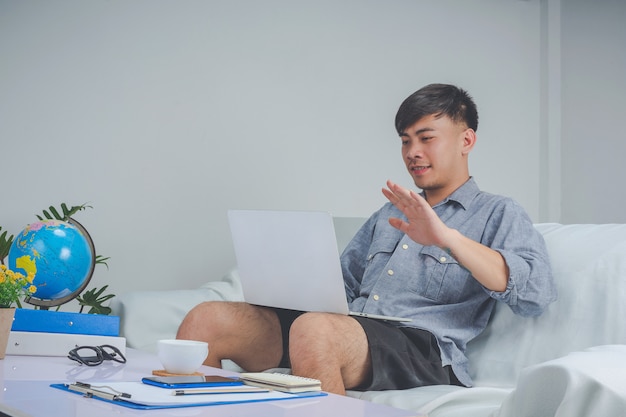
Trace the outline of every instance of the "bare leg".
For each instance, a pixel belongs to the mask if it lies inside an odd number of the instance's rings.
[[[221,359],[231,359],[241,367],[249,371],[259,371],[278,366],[282,355],[282,337],[280,324],[275,312],[269,309],[238,302],[204,302],[193,308],[186,316],[178,329],[177,338],[181,339],[205,341],[209,343],[209,355],[204,365],[221,368]]]
[[[323,391],[344,395],[346,389],[354,388],[367,380],[371,373],[371,363],[367,338],[362,328],[356,320],[347,316],[325,313],[307,313],[295,319],[290,332],[290,356],[293,374],[315,378],[321,380]]]

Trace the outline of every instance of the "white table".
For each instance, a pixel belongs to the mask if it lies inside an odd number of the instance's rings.
[[[132,349],[126,349],[127,364],[121,364],[108,361],[96,367],[81,366],[65,357],[16,356],[7,355],[4,360],[0,360],[0,415],[41,417],[74,417],[147,416],[161,416],[262,417],[267,416],[296,417],[330,417],[334,416],[367,417],[401,417],[418,416],[413,412],[397,409],[352,398],[330,394],[328,396],[282,401],[155,410],[136,410],[52,388],[51,383],[119,381],[138,381],[144,376],[150,375],[152,370],[163,369],[156,356],[148,353]],[[233,372],[203,366],[202,372],[209,374],[234,375]]]

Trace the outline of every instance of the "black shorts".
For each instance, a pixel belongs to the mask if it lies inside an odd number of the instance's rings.
[[[443,367],[437,342],[435,337],[427,331],[409,327],[397,327],[384,321],[358,317],[351,317],[359,322],[367,336],[372,366],[372,372],[371,379],[355,389],[360,391],[404,389],[428,385],[462,385],[457,379],[449,366]],[[304,312],[288,310],[275,309],[280,320],[283,339],[283,356],[279,366],[289,368],[289,330],[293,321]]]

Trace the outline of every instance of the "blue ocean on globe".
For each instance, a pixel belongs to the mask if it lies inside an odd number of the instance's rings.
[[[89,243],[83,234],[72,224],[57,220],[45,220],[28,225],[14,240],[8,254],[9,268],[14,271],[26,275],[30,272],[34,273],[34,284],[38,289],[32,296],[36,298],[50,300],[60,299],[78,290],[85,280],[89,279],[92,266],[94,261]]]

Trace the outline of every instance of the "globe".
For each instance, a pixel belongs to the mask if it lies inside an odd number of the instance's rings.
[[[9,251],[8,260],[10,269],[25,275],[31,272],[35,273],[33,284],[37,287],[37,291],[30,297],[50,301],[39,303],[25,300],[32,304],[46,306],[59,305],[68,301],[79,295],[91,278],[95,264],[95,254],[92,241],[82,226],[71,219],[72,223],[58,220],[45,220],[30,224],[15,238]]]

